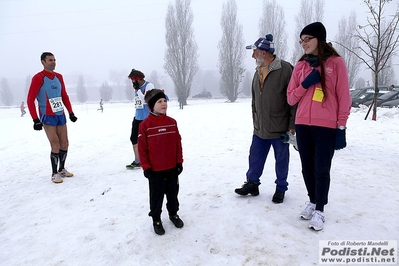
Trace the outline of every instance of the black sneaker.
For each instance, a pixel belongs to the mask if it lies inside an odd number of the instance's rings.
[[[140,163],[138,163],[134,161],[130,164],[125,166],[127,167],[125,168],[132,170],[130,169],[140,168],[140,166],[141,168]]]
[[[273,196],[272,201],[275,203],[282,203],[284,199],[285,193],[284,191],[280,191],[280,190],[276,188],[276,190]]]
[[[153,224],[154,230],[156,234],[161,235],[165,234],[165,231],[162,225],[162,222],[160,221],[154,221]]]
[[[240,195],[246,195],[250,194],[253,196],[257,196],[259,195],[259,191],[258,187],[259,185],[254,183],[253,181],[249,180],[243,184],[241,188],[239,188],[235,189],[235,193],[239,194]]]
[[[175,227],[180,228],[182,228],[184,225],[183,221],[180,219],[178,215],[172,215],[174,216],[169,216],[169,218],[175,226]]]

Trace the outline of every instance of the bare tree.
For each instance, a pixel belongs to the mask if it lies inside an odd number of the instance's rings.
[[[245,71],[244,80],[243,78],[242,87],[242,93],[246,96],[251,96],[252,80],[252,76],[250,72],[249,71]]]
[[[100,91],[100,96],[105,102],[110,101],[112,99],[113,89],[108,84],[106,80],[102,85],[99,91]]]
[[[77,96],[77,100],[81,103],[84,103],[88,100],[88,96],[84,82],[84,80],[83,75],[79,75],[78,79],[76,92]]]
[[[212,93],[213,94],[215,94],[217,90],[214,88],[217,87],[213,84],[217,84],[220,80],[221,79],[218,70],[204,70],[200,68],[199,68],[196,74],[193,79],[192,88],[193,93],[197,93],[203,91],[208,91]]]
[[[386,68],[381,69],[381,70],[378,74],[378,85],[390,85],[395,83],[395,72],[392,63],[392,57],[390,57],[386,65]],[[374,76],[373,74],[372,79],[374,82]]]
[[[221,22],[222,37],[218,44],[219,52],[219,72],[221,75],[220,88],[220,92],[232,102],[235,102],[239,93],[239,86],[242,79],[242,75],[245,70],[244,65],[244,61],[245,53],[243,35],[243,27],[238,23],[237,14],[237,5],[235,0],[228,0],[223,3]]]
[[[324,16],[324,9],[325,1],[323,0],[322,1],[318,0],[313,0],[312,6],[313,5],[314,7],[312,17],[313,17],[315,21],[322,21]]]
[[[122,82],[123,84],[126,78],[126,71],[124,71],[110,70],[109,74],[109,78],[115,85],[120,86],[121,86]]]
[[[360,77],[360,79],[359,77],[355,83],[355,88],[362,88],[366,86],[366,82],[364,78]]]
[[[262,16],[259,21],[259,37],[264,36],[270,32],[274,37],[274,41],[276,50],[276,55],[280,58],[285,60],[287,56],[287,38],[287,34],[285,30],[286,26],[286,22],[284,16],[284,10],[281,5],[277,4],[275,0],[264,0],[263,3]]]
[[[29,74],[26,78],[24,90],[24,97],[26,100],[28,92],[30,85],[32,77],[31,77]]]
[[[124,71],[110,70],[109,75],[109,80],[113,83],[114,89],[116,86],[116,92],[120,100],[121,98],[122,100],[123,85],[126,79],[126,71]]]
[[[126,97],[129,101],[133,101],[134,99],[135,93],[133,88],[132,83],[130,79],[126,79],[125,84],[125,91]]]
[[[4,105],[6,106],[10,106],[12,105],[14,100],[13,95],[10,89],[8,84],[8,80],[6,78],[2,78],[0,82],[0,86],[1,92],[0,90],[1,99]]]
[[[359,24],[355,35],[363,45],[360,48],[361,54],[356,54],[360,60],[364,62],[368,68],[372,71],[373,75],[375,95],[374,94],[373,104],[370,105],[370,109],[365,118],[366,120],[372,107],[373,109],[372,120],[377,120],[377,108],[375,103],[378,95],[379,73],[384,69],[388,67],[389,60],[394,56],[399,44],[398,24],[399,22],[399,4],[397,4],[396,10],[394,10],[393,15],[389,16],[384,15],[385,11],[385,5],[393,0],[377,0],[373,1],[369,0],[363,0],[368,10],[369,16],[367,16],[367,24],[363,26]]]
[[[353,36],[356,32],[356,26],[357,24],[356,19],[356,15],[355,11],[352,11],[348,18],[342,17],[338,24],[338,33],[335,38],[337,40],[332,42],[339,44],[335,46],[335,48],[345,61],[347,66],[348,72],[349,83],[351,87],[353,87],[360,67],[360,60],[355,54],[359,53],[358,40]]]
[[[299,35],[302,29],[307,25],[313,22],[319,21],[322,22],[324,14],[324,10],[325,0],[301,0],[301,6],[298,14],[295,18],[296,27],[294,37],[299,39]],[[294,47],[294,51],[290,62],[294,65],[299,59],[303,53],[302,47],[295,41]]]
[[[193,21],[193,13],[191,9],[191,0],[175,0],[175,6],[171,2],[168,6],[165,23],[166,31],[165,37],[167,46],[165,54],[165,61],[164,68],[173,81],[176,95],[183,95],[184,101],[183,105],[186,105],[186,98],[190,95],[192,82],[194,76],[198,69],[198,65],[197,61],[198,57],[198,48],[194,38]]]
[[[148,81],[152,83],[154,85],[154,89],[155,88],[161,89],[161,85],[159,79],[160,79],[156,70],[153,70],[150,75]]]

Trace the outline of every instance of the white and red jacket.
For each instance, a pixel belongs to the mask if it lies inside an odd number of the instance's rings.
[[[301,83],[313,69],[306,60],[299,61],[295,66],[287,89],[287,100],[290,105],[298,104],[296,113],[295,124],[326,127],[329,128],[336,128],[339,126],[346,126],[347,120],[349,116],[352,101],[351,100],[348,78],[348,73],[345,62],[342,57],[332,55],[323,63],[325,71],[325,84],[327,89],[326,98],[321,101],[315,100],[315,94],[316,88],[321,88],[321,83],[314,84],[307,89],[302,87]],[[320,65],[316,69],[320,71]]]
[[[183,163],[181,137],[177,126],[177,122],[172,118],[166,115],[155,115],[152,113],[140,123],[139,128],[138,143],[138,147],[140,160],[140,164],[143,170],[146,170],[150,168],[154,171],[161,171],[171,169],[176,167],[177,163]]]

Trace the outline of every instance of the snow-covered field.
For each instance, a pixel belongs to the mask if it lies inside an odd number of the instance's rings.
[[[298,153],[291,147],[289,187],[283,204],[273,204],[271,198],[275,189],[274,159],[272,151],[267,161],[258,197],[240,197],[233,190],[243,184],[248,165],[248,153],[252,135],[250,99],[239,99],[234,103],[227,103],[220,99],[208,100],[189,100],[183,111],[179,109],[176,100],[169,103],[168,115],[176,119],[182,136],[184,163],[184,170],[180,178],[180,215],[186,225],[181,229],[176,229],[168,219],[164,206],[163,219],[166,235],[158,236],[153,231],[149,210],[147,180],[140,170],[126,170],[124,166],[132,161],[133,153],[129,138],[134,110],[132,104],[124,103],[104,104],[104,113],[97,111],[98,104],[73,105],[78,121],[74,123],[68,122],[70,145],[66,168],[76,175],[60,184],[50,182],[50,147],[44,132],[34,131],[29,113],[21,118],[18,108],[0,108],[0,166],[2,170],[0,174],[0,265],[318,265],[319,240],[399,240],[399,183],[397,167],[399,163],[399,109],[379,109],[377,121],[364,120],[367,109],[353,109],[347,127],[348,148],[336,152],[333,163],[329,203],[325,208],[326,222],[322,231],[316,232],[307,228],[307,222],[300,219],[299,214],[308,199],[302,178]]]

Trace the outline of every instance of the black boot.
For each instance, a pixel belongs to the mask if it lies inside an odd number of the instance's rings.
[[[285,193],[285,192],[280,190],[276,188],[276,190],[273,196],[272,201],[275,203],[282,203],[284,199]]]
[[[250,194],[253,196],[257,196],[259,195],[259,191],[258,187],[259,185],[254,183],[253,181],[249,180],[243,184],[241,188],[239,188],[235,189],[235,193],[239,194],[240,195],[246,195]]]
[[[154,221],[153,224],[154,230],[156,234],[161,235],[165,234],[165,231],[162,225],[162,222],[160,221]]]
[[[183,221],[180,218],[177,214],[176,215],[170,216],[169,217],[169,218],[175,226],[176,227],[178,228],[182,228],[184,225]]]

